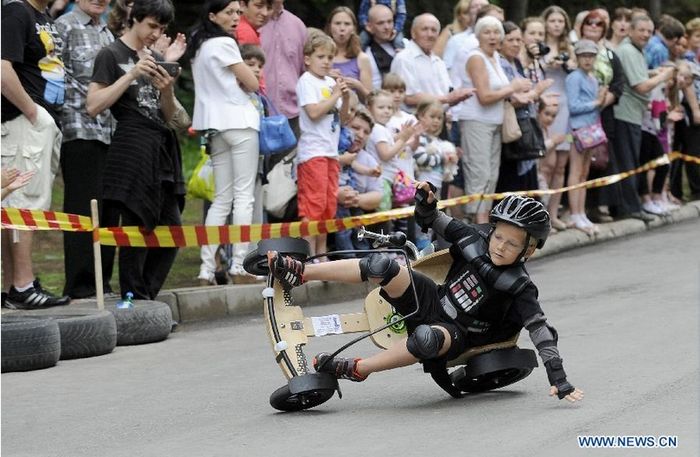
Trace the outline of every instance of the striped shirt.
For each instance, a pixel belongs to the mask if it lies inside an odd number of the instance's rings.
[[[63,136],[63,142],[79,139],[86,140],[97,140],[110,145],[111,137],[115,126],[115,122],[108,109],[93,119],[87,113],[86,106],[87,90],[92,77],[95,58],[101,49],[115,40],[102,18],[96,25],[90,16],[79,8],[75,8],[70,12],[60,17],[54,22],[64,42],[62,54],[62,59],[65,65],[65,101],[62,114]]]

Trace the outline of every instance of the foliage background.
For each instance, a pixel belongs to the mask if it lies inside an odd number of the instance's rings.
[[[664,2],[660,0],[609,0],[601,1],[579,0],[564,0],[555,2],[561,6],[573,17],[579,11],[599,6],[607,7],[611,12],[617,6],[638,7],[647,8],[655,16],[664,13],[670,14],[685,22],[693,17],[700,16],[700,0],[668,0]],[[299,16],[308,26],[322,27],[329,12],[337,6],[347,6],[355,11],[359,10],[360,0],[285,0],[285,8]],[[409,17],[408,24],[414,15],[425,12],[430,12],[436,15],[443,25],[452,20],[452,10],[457,0],[406,0]],[[500,5],[506,9],[508,19],[519,21],[524,15],[536,15],[553,2],[546,0],[492,0],[492,3]],[[174,0],[177,12],[175,28],[179,31],[186,31],[195,23],[200,13],[203,2],[195,1]]]

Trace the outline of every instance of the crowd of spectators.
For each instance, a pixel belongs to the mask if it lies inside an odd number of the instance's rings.
[[[516,24],[486,0],[458,0],[452,21],[444,25],[431,13],[407,10],[405,1],[362,1],[358,12],[344,6],[333,9],[323,30],[309,28],[279,0],[207,0],[201,7],[201,16],[194,29],[168,38],[164,31],[176,13],[170,0],[76,0],[5,0],[2,6],[2,153],[4,207],[49,209],[54,178],[60,169],[65,186],[63,211],[88,216],[90,199],[98,199],[103,226],[134,225],[150,230],[159,225],[179,225],[186,192],[177,133],[190,127],[206,138],[214,175],[214,199],[206,209],[205,225],[321,220],[411,205],[411,188],[416,181],[429,181],[445,196],[554,188],[632,169],[675,150],[700,157],[700,17],[683,23],[667,14],[653,20],[643,8],[594,9],[571,15],[556,4]],[[599,189],[579,189],[542,198],[552,217],[552,231],[579,230],[594,237],[600,223],[630,217],[647,221],[677,209],[685,200],[700,198],[700,173],[697,164],[677,161]],[[3,306],[25,308],[52,306],[96,294],[90,234],[64,234],[66,283],[60,298],[43,289],[32,268],[32,232],[2,232]],[[120,248],[118,290],[146,300],[157,296],[176,257],[177,249]],[[273,108],[287,118],[298,140],[297,147],[269,157],[259,154],[260,119]],[[298,191],[282,220],[267,214],[262,191],[274,193],[277,182],[266,182],[271,169],[292,163]],[[181,70],[167,71],[175,61],[191,69],[194,82],[194,111],[189,114],[175,96],[174,85]],[[309,237],[313,253],[364,246],[351,229],[331,237]],[[521,142],[503,137],[512,122],[534,127],[542,139],[539,155],[525,154]],[[241,268],[249,245],[234,244],[225,273],[233,283],[256,281]],[[480,199],[451,209],[453,215],[477,223],[487,222],[492,201]],[[203,286],[217,283],[217,246],[202,246],[199,279]],[[110,291],[115,249],[103,248],[104,289]],[[422,245],[431,239],[406,220],[392,222]],[[591,135],[605,135],[594,148],[586,145]],[[601,153],[608,158],[604,166],[594,163]]]

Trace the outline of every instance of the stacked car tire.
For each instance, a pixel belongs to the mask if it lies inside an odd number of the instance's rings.
[[[143,344],[161,341],[167,338],[173,326],[171,310],[167,304],[155,301],[135,301],[132,308],[123,309],[117,308],[116,304],[106,305],[104,310],[98,310],[88,304],[84,307],[80,304],[39,310],[4,312],[1,319],[2,335],[2,372],[26,371],[52,367],[60,360],[91,357],[111,353],[117,345],[130,345]]]

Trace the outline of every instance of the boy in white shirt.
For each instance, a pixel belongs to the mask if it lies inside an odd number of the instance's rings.
[[[313,221],[333,219],[336,213],[339,171],[338,147],[341,124],[347,122],[349,115],[348,109],[350,90],[342,77],[335,80],[328,76],[336,49],[334,41],[325,34],[318,32],[310,34],[304,47],[304,60],[307,70],[299,79],[296,90],[300,112],[300,127],[301,133],[297,148],[297,176],[299,216],[302,221]],[[312,255],[326,251],[326,235],[306,237],[310,244]]]

